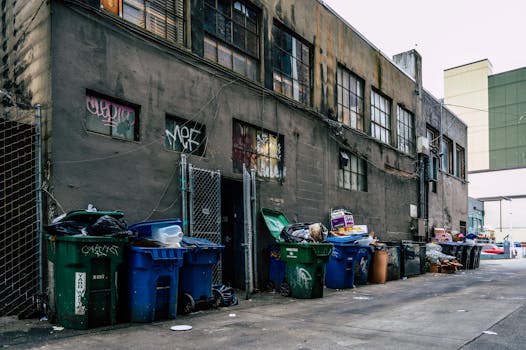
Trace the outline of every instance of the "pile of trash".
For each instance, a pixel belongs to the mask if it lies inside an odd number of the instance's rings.
[[[462,267],[463,265],[459,263],[456,257],[442,253],[442,248],[439,244],[431,243],[427,243],[426,246],[426,259],[430,264],[430,272],[447,273],[454,273],[457,269]]]
[[[285,226],[280,234],[280,240],[284,242],[293,243],[312,243],[316,242],[320,243],[325,241],[328,235],[328,231],[326,227],[321,223],[293,223]]]

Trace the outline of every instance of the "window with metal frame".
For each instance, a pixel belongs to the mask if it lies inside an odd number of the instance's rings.
[[[391,141],[391,100],[384,96],[373,90],[371,92],[371,136],[389,145]]]
[[[442,138],[442,151],[441,149],[442,162],[441,167],[442,165],[442,170],[451,174],[454,174],[453,151],[453,145],[452,141],[448,138],[444,136]]]
[[[102,0],[107,3],[112,2],[108,6],[107,11],[117,14],[120,13],[123,19],[136,25],[162,38],[174,43],[184,44],[185,38],[184,0],[118,0],[111,1],[107,0]],[[117,1],[119,2],[120,11],[116,12],[117,9],[115,5]]]
[[[273,40],[273,90],[293,99],[310,106],[311,98],[311,46],[294,34],[279,24],[275,23],[272,30]]]
[[[284,137],[273,132],[233,119],[233,166],[234,172],[242,173],[244,163],[248,169],[256,169],[258,177],[279,179],[283,179],[284,143]]]
[[[367,164],[365,160],[360,158],[353,154],[344,150],[339,150],[339,169],[338,186],[343,189],[367,192]]]
[[[85,124],[86,130],[130,141],[139,141],[139,118],[138,107],[132,105],[127,103],[118,101],[92,92],[87,92],[85,100],[86,107],[85,114]]]
[[[337,97],[338,121],[343,124],[362,131],[364,130],[364,126],[363,122],[364,118],[364,81],[347,69],[339,65],[337,68]]]
[[[461,179],[465,179],[465,152],[464,148],[458,145],[456,145],[456,160],[455,175]]]
[[[204,40],[204,57],[230,69],[255,81],[259,80],[260,39],[259,30],[259,11],[244,1],[220,0],[204,0],[204,28],[206,33]]]
[[[410,154],[414,154],[415,150],[415,134],[414,119],[414,115],[400,106],[397,106],[398,132],[398,148],[403,152]]]

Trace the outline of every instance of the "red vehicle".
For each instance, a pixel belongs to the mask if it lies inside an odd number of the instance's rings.
[[[504,254],[504,248],[499,247],[494,244],[485,244],[482,248],[482,253],[491,254]]]

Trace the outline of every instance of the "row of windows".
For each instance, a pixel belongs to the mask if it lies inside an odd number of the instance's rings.
[[[260,59],[261,55],[260,42],[260,10],[245,1],[237,0],[203,0],[204,57],[255,81],[260,80]],[[312,45],[276,21],[272,29],[273,90],[307,105],[311,105],[312,73]],[[145,29],[167,40],[178,43],[184,43],[184,0],[101,0],[104,8]],[[336,78],[337,94],[337,115],[341,123],[355,129],[365,132],[364,101],[364,80],[339,65]],[[391,122],[391,99],[373,90],[371,94],[371,108],[370,135],[383,143],[391,144],[392,127]],[[413,154],[415,150],[414,116],[398,105],[398,141],[398,148],[405,153]]]
[[[259,177],[274,179],[284,179],[284,136],[234,119],[232,134],[232,155],[234,172],[242,172],[244,164],[248,169],[255,169]],[[85,101],[85,115],[84,119],[86,130],[124,140],[139,141],[139,117],[140,107],[126,102],[104,96],[92,91],[87,91]],[[165,148],[170,150],[203,156],[206,148],[206,126],[196,122],[187,120],[166,114],[165,125]],[[365,160],[341,149],[339,165],[339,187],[349,190],[362,191],[367,191],[367,169]]]
[[[442,136],[442,142],[440,145],[440,136],[438,131],[429,126],[426,128],[426,136],[430,143],[430,145],[438,156],[431,156],[437,160],[433,162],[437,168],[440,163],[440,167],[443,171],[456,176],[465,180],[466,175],[465,162],[465,152],[464,148],[457,144],[453,145],[453,141],[446,136]],[[439,169],[434,169],[430,172],[436,174]]]

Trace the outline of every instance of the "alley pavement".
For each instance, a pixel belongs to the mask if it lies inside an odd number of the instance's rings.
[[[7,349],[244,349],[431,349],[526,349],[526,334],[522,331],[526,320],[526,259],[481,261],[480,269],[447,274],[431,273],[381,284],[371,284],[347,290],[325,289],[324,298],[303,300],[289,298],[273,293],[259,293],[244,301],[244,294],[239,293],[240,305],[197,312],[176,319],[145,324],[125,324],[83,331],[55,328],[48,321],[37,319],[21,320],[11,317],[0,318],[0,345]],[[190,325],[193,329],[186,331],[171,331],[173,325]]]

